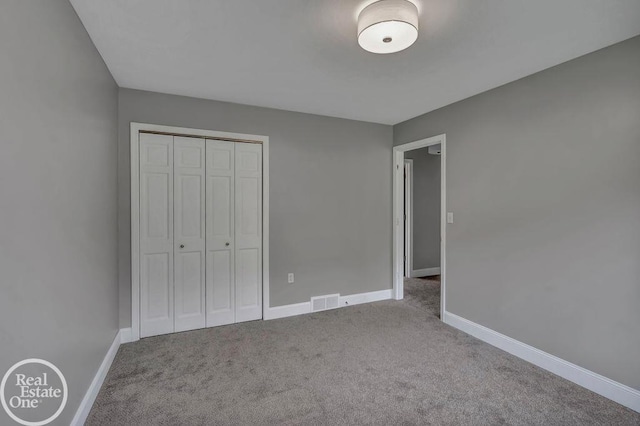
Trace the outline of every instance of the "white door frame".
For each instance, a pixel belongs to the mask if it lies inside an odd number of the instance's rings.
[[[413,265],[413,240],[412,236],[413,230],[413,159],[404,159],[404,201],[404,232],[405,236],[404,249],[404,268],[406,277],[411,277]]]
[[[241,142],[260,143],[263,148],[263,200],[262,204],[263,212],[263,230],[262,234],[263,268],[262,272],[263,278],[263,320],[270,308],[269,295],[269,136],[244,134],[178,127],[131,122],[130,126],[131,198],[131,327],[132,342],[140,339],[140,287],[139,254],[140,241],[139,228],[140,213],[139,172],[139,132],[145,132],[167,134],[178,136],[193,137]]]
[[[446,134],[436,136],[400,145],[393,146],[393,163],[392,167],[393,185],[393,261],[393,297],[398,300],[403,299],[403,271],[404,235],[403,226],[404,204],[404,184],[403,180],[404,166],[404,152],[433,145],[441,144],[441,259],[440,263],[441,277],[441,292],[440,319],[444,318],[446,295],[446,219],[447,215],[446,206]]]

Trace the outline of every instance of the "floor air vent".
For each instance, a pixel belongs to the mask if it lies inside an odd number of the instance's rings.
[[[311,299],[311,311],[314,312],[321,311],[338,308],[339,306],[339,294],[331,294],[333,295],[328,295],[313,297]]]

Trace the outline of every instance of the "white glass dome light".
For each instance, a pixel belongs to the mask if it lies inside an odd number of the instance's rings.
[[[409,48],[418,38],[418,10],[413,2],[406,0],[379,0],[364,8],[358,17],[358,43],[364,49],[372,53],[385,54],[397,52]]]

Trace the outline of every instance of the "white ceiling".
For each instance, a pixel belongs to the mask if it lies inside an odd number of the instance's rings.
[[[405,51],[388,55],[377,55],[361,50],[356,41],[356,13],[373,0],[70,0],[118,84],[124,87],[389,124],[394,124],[640,34],[640,0],[415,0],[420,12],[420,34],[416,43]]]

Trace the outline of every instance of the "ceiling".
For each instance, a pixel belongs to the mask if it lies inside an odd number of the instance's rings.
[[[356,20],[358,12],[373,0],[76,0],[70,0],[118,84],[124,87],[389,124],[394,124],[640,34],[640,0],[414,0],[420,12],[420,33],[417,42],[407,50],[389,55],[377,55],[361,50],[356,41]]]

